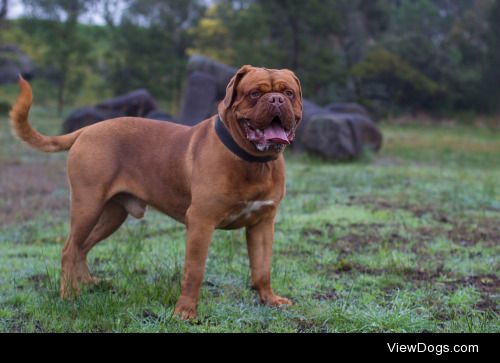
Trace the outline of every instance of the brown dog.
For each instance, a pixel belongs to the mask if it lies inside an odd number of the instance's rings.
[[[62,252],[61,297],[66,297],[79,292],[79,284],[95,283],[87,265],[86,256],[93,246],[116,231],[129,214],[141,219],[148,204],[186,225],[186,254],[181,294],[174,313],[184,319],[195,318],[200,287],[202,283],[209,246],[214,229],[233,229],[245,227],[253,288],[257,289],[261,302],[274,306],[291,304],[290,300],[274,294],[271,288],[270,273],[274,223],[279,204],[285,193],[285,182],[283,150],[293,139],[302,115],[302,98],[299,80],[291,71],[257,68],[247,65],[239,69],[228,85],[225,98],[218,107],[219,114],[192,127],[166,122],[125,117],[95,124],[66,135],[45,137],[28,124],[28,115],[32,100],[32,90],[26,80],[20,79],[21,92],[10,114],[12,129],[18,137],[36,149],[47,152],[69,150],[68,169],[71,197],[71,224],[70,233]]]

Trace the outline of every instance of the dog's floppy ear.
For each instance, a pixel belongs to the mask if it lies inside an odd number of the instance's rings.
[[[241,67],[231,79],[227,85],[225,98],[223,99],[222,103],[225,109],[229,109],[233,104],[236,97],[237,91],[237,87],[242,78],[253,68],[251,65],[245,65]]]

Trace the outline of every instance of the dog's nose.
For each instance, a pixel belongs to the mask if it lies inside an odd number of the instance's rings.
[[[274,94],[269,96],[268,101],[271,105],[278,107],[280,107],[284,102],[284,98],[283,96]]]

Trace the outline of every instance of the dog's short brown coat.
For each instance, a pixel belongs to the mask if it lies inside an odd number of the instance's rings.
[[[71,230],[62,252],[61,294],[63,298],[79,292],[79,284],[95,282],[88,269],[86,257],[93,246],[116,231],[129,214],[141,219],[148,204],[186,225],[186,253],[181,294],[175,308],[175,314],[184,319],[194,319],[207,256],[213,232],[216,228],[229,229],[245,227],[252,277],[252,285],[258,292],[262,302],[274,306],[291,304],[290,300],[276,295],[271,288],[270,273],[275,216],[285,192],[284,158],[281,152],[276,150],[261,152],[246,137],[241,121],[249,121],[257,128],[266,127],[272,117],[267,97],[278,95],[285,98],[281,112],[282,123],[292,136],[302,116],[302,104],[300,83],[293,73],[287,70],[274,70],[244,66],[237,72],[228,85],[225,99],[219,104],[219,114],[236,143],[247,152],[255,156],[274,156],[275,160],[263,163],[244,161],[227,149],[214,131],[215,116],[191,127],[165,122],[126,117],[95,124],[66,135],[45,137],[28,124],[28,115],[32,100],[31,88],[25,80],[20,80],[21,93],[10,114],[12,129],[19,138],[41,151],[50,152],[68,150],[68,173],[71,196]],[[255,90],[262,96],[255,97]]]

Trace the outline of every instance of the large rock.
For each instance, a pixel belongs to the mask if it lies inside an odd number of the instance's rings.
[[[88,107],[86,108],[78,109],[72,112],[65,120],[63,124],[63,132],[68,133],[72,132],[89,125],[102,121],[106,119],[105,115],[101,112],[92,107]]]
[[[34,69],[34,65],[30,58],[15,45],[2,45],[0,48],[0,84],[11,83],[16,83],[18,80],[18,76],[21,75],[28,80],[33,78],[35,70]]]
[[[99,110],[114,116],[114,117],[127,116],[132,116],[143,117],[152,111],[157,109],[157,103],[149,92],[144,89],[138,89],[123,95],[119,96],[96,105],[95,108]]]
[[[216,113],[217,105],[218,102],[216,78],[210,74],[198,71],[196,71],[188,75],[187,85],[180,116],[180,122],[185,125],[192,126]]]
[[[301,143],[304,148],[309,151],[329,159],[343,161],[356,159],[360,156],[365,148],[375,151],[379,150],[382,144],[382,135],[373,122],[363,117],[357,117],[352,114],[331,113],[329,114],[320,114],[312,116],[302,130],[301,137]]]
[[[189,74],[196,72],[201,72],[212,76],[215,81],[215,85],[217,94],[217,100],[221,100],[225,97],[225,93],[227,85],[232,77],[236,73],[237,69],[224,64],[213,60],[204,56],[198,55],[192,55],[189,59],[187,69]]]
[[[144,117],[152,112],[157,110],[157,103],[149,92],[143,89],[139,89],[126,94],[111,99],[101,103],[93,107],[87,107],[73,111],[65,120],[63,124],[63,132],[68,133],[89,125],[108,119],[125,116]]]

